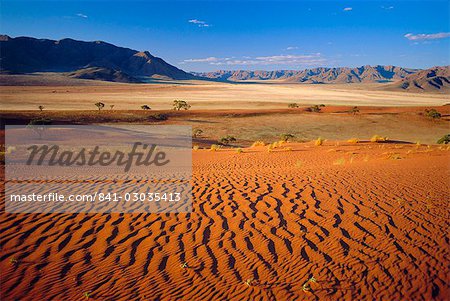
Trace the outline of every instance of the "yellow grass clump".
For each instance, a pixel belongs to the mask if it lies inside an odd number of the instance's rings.
[[[380,142],[384,142],[388,140],[388,138],[387,137],[383,137],[378,135],[374,135],[370,140],[370,141],[375,143]]]
[[[259,140],[255,141],[252,145],[252,147],[264,146],[266,145],[264,141]]]
[[[325,140],[324,139],[319,137],[316,141],[315,139],[315,146],[319,146],[323,145],[323,143]]]
[[[237,148],[236,151],[236,153],[241,154],[239,153],[243,153],[243,152],[242,148]]]
[[[210,151],[216,151],[220,149],[220,146],[216,144],[212,144],[210,148]]]
[[[194,145],[193,148],[194,152],[195,151],[199,149],[199,146],[198,145]]]
[[[355,144],[359,142],[359,139],[355,138],[352,138],[346,141],[349,143]]]

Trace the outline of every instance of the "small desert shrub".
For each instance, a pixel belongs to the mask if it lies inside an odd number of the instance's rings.
[[[349,110],[349,112],[355,115],[356,114],[360,112],[360,109],[356,106],[353,107],[353,108]]]
[[[159,121],[163,121],[168,120],[168,116],[165,114],[161,114],[157,113],[159,114],[154,114],[150,116],[149,115],[149,119]]]
[[[310,112],[314,112],[318,113],[320,112],[322,107],[324,107],[326,106],[322,104],[320,105],[314,105],[306,109],[306,111]]]
[[[284,133],[286,134],[282,134],[281,133],[280,138],[282,142],[287,142],[291,139],[295,137],[294,135],[289,133]]]
[[[438,119],[442,117],[441,112],[440,114],[437,110],[433,109],[428,109],[426,110],[425,111],[425,115],[430,118],[434,119]]]
[[[223,145],[229,145],[231,143],[236,141],[236,138],[234,136],[228,135],[227,136],[220,138],[220,140],[218,142]]]
[[[196,138],[200,137],[203,133],[203,130],[199,129],[194,129],[193,132],[193,137]]]
[[[216,151],[220,149],[220,146],[216,144],[212,144],[210,147],[210,151]]]
[[[371,137],[370,141],[375,143],[380,142],[384,142],[388,140],[388,138],[387,137],[383,137],[378,135],[375,135]]]
[[[151,110],[150,106],[146,105],[142,105],[141,108],[143,110]]]
[[[194,151],[199,150],[199,146],[198,145],[194,145],[193,148]]]
[[[300,106],[296,103],[290,103],[289,105],[288,103],[288,108],[297,108]]]
[[[182,268],[188,268],[188,266],[187,262],[185,262],[179,266]]]
[[[260,140],[256,141],[252,144],[252,147],[265,146],[265,142],[264,142]]]
[[[285,150],[288,151],[292,151],[293,150],[292,147],[286,147]]]
[[[323,143],[325,140],[324,139],[319,137],[316,141],[315,139],[315,146],[319,146],[323,145]]]
[[[437,143],[440,144],[449,144],[450,142],[450,134],[446,134],[448,135],[445,135],[438,140]]]
[[[236,151],[236,153],[241,154],[239,153],[243,153],[243,152],[242,148],[237,148]]]
[[[355,138],[352,138],[346,141],[349,143],[355,144],[359,142],[359,139]]]

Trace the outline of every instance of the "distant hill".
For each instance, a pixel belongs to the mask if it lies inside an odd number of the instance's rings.
[[[428,69],[419,71],[416,73],[409,75],[400,81],[396,83],[389,85],[393,88],[396,88],[408,91],[412,91],[416,92],[419,91],[450,92],[450,66],[443,66],[441,67],[435,67]]]
[[[197,76],[211,79],[231,81],[273,80],[279,80],[284,82],[297,83],[311,83],[315,84],[326,83],[358,83],[381,82],[400,80],[411,74],[419,70],[392,66],[369,66],[367,65],[356,68],[341,67],[337,68],[327,68],[323,67],[303,70],[298,71],[292,70],[262,71],[247,71],[243,70],[231,71],[227,71],[221,70],[213,72],[199,73],[191,73]]]
[[[147,51],[142,52],[117,46],[100,41],[91,42],[79,41],[71,39],[63,39],[58,41],[46,39],[39,39],[28,37],[22,37],[12,38],[5,35],[0,35],[0,67],[2,73],[11,73],[16,74],[38,72],[76,72],[71,76],[102,80],[134,82],[140,77],[164,77],[174,79],[191,79],[195,77],[167,63],[162,59],[154,56]]]
[[[109,81],[113,82],[132,83],[137,83],[141,82],[137,79],[121,71],[117,71],[112,69],[99,67],[91,67],[89,68],[82,69],[72,72],[68,73],[67,75],[73,78],[84,79]]]

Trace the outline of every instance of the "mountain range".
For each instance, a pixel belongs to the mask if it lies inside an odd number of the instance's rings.
[[[2,73],[12,73],[16,74],[38,72],[70,72],[72,77],[78,77],[88,79],[93,79],[128,82],[140,82],[139,77],[166,77],[172,79],[192,79],[194,76],[169,64],[162,59],[152,55],[147,51],[140,52],[136,50],[116,46],[102,41],[88,42],[70,39],[54,40],[23,37],[12,38],[6,35],[0,35],[0,64]]]
[[[391,83],[382,87],[386,89],[392,89],[412,91],[424,91],[445,92],[450,89],[450,66],[439,66],[424,70],[404,68],[395,66],[384,66],[380,65],[374,66],[367,65],[354,68],[345,67],[331,68],[322,67],[302,70],[251,71],[243,70],[228,71],[226,70],[220,70],[212,72],[192,72],[195,76],[212,80],[238,82],[244,81],[265,81],[269,80],[286,83],[331,84],[366,83]]]
[[[410,69],[393,66],[371,66],[367,65],[355,68],[342,67],[334,68],[328,68],[322,67],[310,69],[300,70],[254,71],[236,70],[238,71],[229,71],[221,70],[213,72],[203,73],[193,73],[194,75],[207,78],[231,81],[254,80],[282,80],[286,82],[296,83],[309,83],[313,84],[328,83],[355,83],[382,82],[398,80],[405,78],[405,77],[418,71],[417,69]]]
[[[68,38],[60,40],[39,39],[28,37],[20,37],[12,38],[6,35],[0,35],[0,74],[21,74],[39,72],[59,72],[69,77],[84,79],[131,83],[147,82],[149,78],[162,78],[180,80],[188,80],[192,79],[231,82],[260,81],[275,81],[283,83],[334,84],[363,83],[389,83],[382,88],[396,90],[446,92],[450,89],[450,66],[435,67],[424,70],[405,68],[396,66],[368,65],[354,68],[344,67],[331,68],[323,67],[301,70],[251,71],[246,70],[203,72],[196,72],[188,73],[152,55],[147,51],[139,51],[114,45],[100,41],[89,42],[73,40]]]

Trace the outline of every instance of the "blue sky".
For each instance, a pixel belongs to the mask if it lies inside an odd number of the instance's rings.
[[[449,1],[248,1],[136,1],[9,1],[1,0],[0,32],[14,37],[19,36],[58,39],[68,37],[87,41],[100,40],[138,50],[146,50],[187,71],[201,71],[246,69],[251,70],[300,69],[322,66],[331,67],[342,66],[354,67],[364,65],[394,65],[415,68],[425,68],[437,65],[450,65],[450,54]]]

